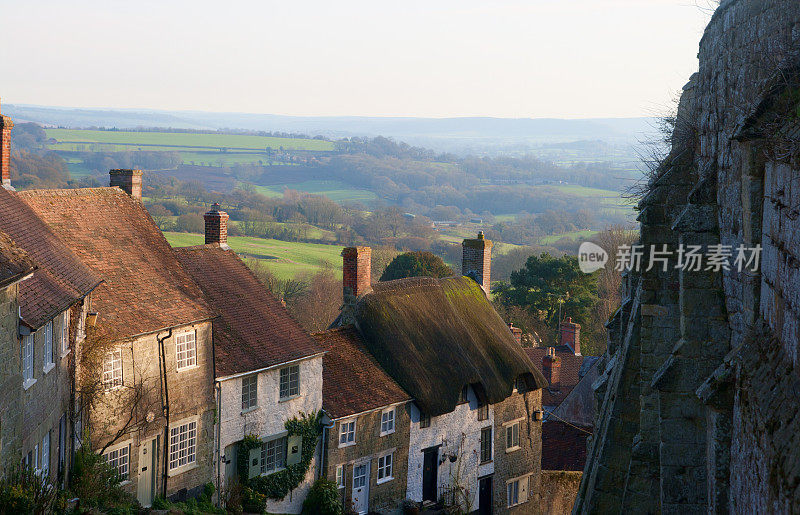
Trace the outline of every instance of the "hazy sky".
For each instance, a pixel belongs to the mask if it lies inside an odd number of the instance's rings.
[[[3,40],[0,50],[0,96],[4,102],[86,107],[121,107],[313,115],[560,117],[602,117],[645,116],[662,113],[697,66],[697,45],[710,15],[690,0],[401,0],[338,1],[204,0],[0,0]]]

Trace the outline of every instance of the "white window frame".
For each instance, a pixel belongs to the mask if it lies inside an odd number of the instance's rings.
[[[61,357],[65,356],[69,353],[70,349],[69,344],[69,333],[70,315],[70,311],[66,310],[62,315],[60,337],[60,349]]]
[[[131,464],[131,454],[132,440],[128,440],[115,446],[109,447],[103,455],[103,457],[112,467],[116,469],[119,474],[122,483],[124,484],[130,481]]]
[[[54,368],[53,343],[53,321],[51,320],[44,326],[44,339],[43,362],[43,370],[45,374]]]
[[[511,479],[506,482],[507,504],[508,508],[524,504],[529,500],[529,482],[530,474],[527,475]],[[528,481],[527,487],[524,482]]]
[[[190,369],[197,367],[197,335],[195,330],[189,330],[175,334],[176,362],[177,370],[180,371]]]
[[[357,428],[356,419],[350,419],[339,422],[339,448],[350,446],[356,444],[356,434]]]
[[[382,411],[381,416],[380,432],[380,436],[385,436],[391,434],[395,432],[396,422],[396,407],[393,407]]]
[[[103,362],[102,377],[102,384],[105,391],[111,391],[122,387],[124,383],[124,372],[122,354],[122,348],[117,348],[107,353]]]
[[[300,395],[300,368],[299,364],[295,364],[280,369],[279,374],[279,400],[283,401],[297,397]],[[294,389],[292,386],[292,375],[296,374],[296,384]],[[287,376],[285,381],[286,383],[286,390],[284,393],[284,372]]]
[[[39,464],[39,443],[36,443],[34,447],[33,454],[33,469],[37,475],[40,473]]]
[[[41,449],[41,473],[42,477],[46,477],[49,475],[50,453],[50,431],[47,431],[45,435],[42,440]]]
[[[242,377],[241,385],[242,413],[250,412],[258,407],[258,374],[250,374]],[[254,380],[254,384],[250,383]],[[245,390],[247,387],[247,393]]]
[[[36,382],[34,371],[35,345],[35,333],[31,333],[23,337],[21,346],[22,358],[22,366],[23,388],[27,390],[32,385]]]
[[[505,437],[505,452],[508,453],[513,452],[520,449],[520,441],[521,419],[517,419],[515,420],[504,423]],[[511,445],[509,445],[509,436],[511,439]]]
[[[376,484],[380,484],[385,483],[394,479],[393,474],[393,464],[394,466],[393,452],[391,452],[378,457],[377,461]]]
[[[344,469],[345,469],[344,465],[338,465],[336,468],[336,481],[338,489],[344,489],[345,487],[346,481]]]
[[[272,437],[262,442],[260,460],[260,465],[261,475],[269,475],[285,469],[288,457],[288,437],[286,433],[280,436]],[[274,450],[274,467],[270,469],[267,466],[267,451],[271,444]],[[282,452],[282,462],[280,461],[281,455]]]
[[[182,420],[175,423],[170,426],[169,434],[168,461],[168,475],[173,476],[197,467],[197,459],[200,427],[199,429],[199,417],[195,417]],[[185,450],[185,462],[181,463],[184,458],[180,454]]]

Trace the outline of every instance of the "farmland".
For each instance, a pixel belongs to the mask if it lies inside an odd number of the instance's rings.
[[[282,196],[285,189],[295,190],[315,194],[324,195],[336,202],[344,202],[348,201],[359,202],[368,202],[378,198],[376,194],[368,190],[355,188],[340,181],[334,180],[310,180],[299,182],[289,182],[281,184],[271,184],[267,186],[261,185],[253,185],[255,191],[269,197],[277,197]]]
[[[305,274],[318,272],[327,265],[331,266],[341,278],[341,246],[321,244],[291,242],[251,237],[228,237],[228,243],[235,252],[242,258],[253,258],[265,262],[272,273],[279,278],[283,279]],[[200,234],[168,232],[163,232],[167,240],[173,247],[182,247],[203,244],[204,236]]]

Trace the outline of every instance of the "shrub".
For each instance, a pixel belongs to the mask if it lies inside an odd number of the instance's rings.
[[[0,481],[0,513],[29,514],[43,514],[52,512],[56,497],[56,488],[46,480],[42,478],[31,469],[27,467],[16,467],[7,471],[5,476]]]
[[[76,452],[74,466],[71,473],[71,487],[73,492],[80,500],[81,506],[106,511],[112,511],[116,513],[135,513],[138,509],[138,501],[120,486],[121,478],[116,469],[108,464],[102,456],[91,451],[85,444]]]
[[[335,482],[320,478],[313,485],[303,504],[302,514],[339,515],[343,515],[344,511],[339,497],[338,488]]]

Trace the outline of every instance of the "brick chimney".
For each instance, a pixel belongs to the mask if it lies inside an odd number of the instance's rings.
[[[462,244],[462,275],[472,278],[477,282],[488,295],[490,291],[491,259],[492,242],[485,239],[483,231],[480,231],[476,239],[465,239]]]
[[[510,331],[518,344],[522,344],[522,330],[519,328],[513,326],[513,322],[509,322],[508,325]]]
[[[14,125],[11,119],[5,116],[0,115],[0,178],[2,187],[12,190],[10,172],[11,137],[11,131]]]
[[[560,386],[560,372],[561,362],[556,356],[554,347],[547,347],[547,354],[543,357],[542,366],[543,374],[551,388]]]
[[[225,212],[220,210],[220,203],[214,203],[209,211],[204,214],[205,228],[205,244],[227,244],[227,226],[229,215]]]
[[[135,169],[113,169],[109,171],[110,177],[110,187],[118,187],[135,199],[141,200],[142,194],[142,171]]]
[[[571,317],[567,317],[560,323],[559,340],[559,344],[568,346],[576,356],[581,356],[580,347],[580,331],[581,327],[580,324],[573,323]]]
[[[345,297],[352,295],[357,298],[371,290],[371,247],[349,247],[342,250],[343,264],[343,292]]]

